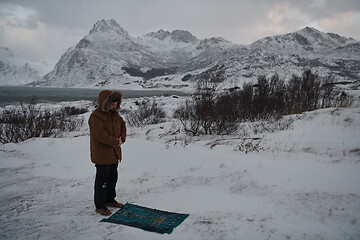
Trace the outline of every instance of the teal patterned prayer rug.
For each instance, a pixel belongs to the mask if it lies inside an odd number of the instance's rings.
[[[126,225],[142,229],[148,231],[155,232],[163,234],[165,233],[169,234],[172,233],[173,229],[182,223],[190,214],[184,214],[153,209],[128,203],[126,203],[116,212],[107,219],[102,219],[101,222],[107,222]]]

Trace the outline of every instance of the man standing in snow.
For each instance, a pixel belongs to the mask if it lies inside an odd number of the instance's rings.
[[[98,106],[91,114],[88,122],[90,129],[90,147],[91,161],[95,164],[96,170],[94,202],[95,201],[96,212],[106,216],[110,215],[111,211],[107,208],[107,206],[120,208],[123,205],[115,200],[116,194],[116,190],[115,190],[118,177],[117,167],[122,158],[121,145],[126,141],[126,126],[125,122],[118,112],[118,110],[122,101],[122,96],[121,92],[108,90],[104,90],[99,93],[98,100]]]

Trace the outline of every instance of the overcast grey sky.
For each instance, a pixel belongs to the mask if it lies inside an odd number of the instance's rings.
[[[87,34],[97,21],[103,19],[115,19],[131,36],[136,37],[152,31],[165,30],[172,31],[176,29],[187,30],[200,39],[212,37],[222,37],[235,43],[244,44],[249,44],[263,37],[293,32],[308,26],[314,27],[325,32],[333,32],[346,37],[352,37],[360,41],[360,0],[355,0],[0,0],[0,47],[8,47],[26,59],[34,61],[46,60],[54,64],[68,48],[74,45]]]

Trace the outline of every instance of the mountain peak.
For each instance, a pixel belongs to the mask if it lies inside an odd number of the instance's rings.
[[[295,32],[294,33],[290,33],[291,35],[298,34],[299,34],[305,37],[305,36],[309,37],[311,36],[312,38],[319,39],[323,38],[325,33],[322,32],[312,27],[308,27],[308,26]]]
[[[347,44],[351,44],[357,41],[351,38],[344,37],[334,33],[328,33],[322,32],[312,27],[305,27],[305,28],[298,31],[293,34],[294,35],[298,34],[303,35],[301,36],[310,40],[308,41],[314,42],[318,42],[320,46],[321,45],[326,45],[327,47],[331,47],[332,45],[332,48],[340,47]]]
[[[306,27],[298,31],[306,32],[309,33],[320,32],[320,31],[312,27],[306,26]]]
[[[145,35],[147,37],[157,38],[157,39],[161,40],[170,39],[176,42],[193,43],[197,41],[198,41],[198,39],[188,31],[182,30],[174,30],[173,32],[165,31],[161,29],[162,30],[160,30],[156,32],[151,32]]]
[[[90,30],[90,34],[97,34],[95,33],[104,34],[116,34],[120,35],[129,36],[128,32],[123,29],[114,19],[106,20],[103,19],[95,23],[91,31]]]
[[[15,57],[15,53],[10,49],[6,47],[0,47],[0,56],[3,57]]]
[[[169,31],[165,31],[161,29],[162,30],[160,30],[156,32],[151,32],[147,34],[145,34],[146,37],[150,37],[160,39],[158,40],[163,40],[171,36],[171,33]]]
[[[174,30],[171,34],[171,38],[175,41],[179,42],[192,43],[196,42],[198,39],[189,32],[184,30]]]

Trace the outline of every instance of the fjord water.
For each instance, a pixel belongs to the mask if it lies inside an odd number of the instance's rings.
[[[99,93],[102,89],[71,88],[43,88],[23,86],[0,86],[0,107],[3,107],[7,105],[18,105],[21,103],[30,103],[31,98],[35,97],[39,103],[53,103],[67,101],[88,100],[92,101],[96,101]],[[165,90],[126,90],[112,89],[114,90],[118,90],[122,92],[124,98],[132,98],[145,97],[175,95],[182,96],[187,94],[179,91]]]

